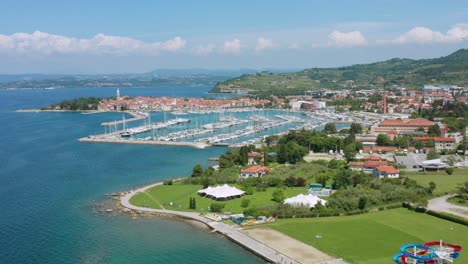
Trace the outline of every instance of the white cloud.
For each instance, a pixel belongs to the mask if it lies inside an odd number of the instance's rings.
[[[226,41],[224,42],[223,51],[226,53],[239,53],[241,48],[241,44],[239,39],[236,38],[231,41]]]
[[[335,30],[328,35],[329,40],[328,45],[330,46],[345,47],[364,46],[368,44],[368,42],[360,31],[341,32],[339,31]]]
[[[194,48],[193,50],[197,55],[204,56],[211,54],[214,50],[215,49],[215,45],[213,44],[209,44],[204,46],[202,45],[200,45]]]
[[[414,43],[452,43],[461,42],[464,40],[468,40],[468,24],[456,24],[449,30],[445,33],[438,32],[425,27],[415,27],[409,31],[390,41],[397,44]]]
[[[62,54],[81,53],[122,55],[131,54],[141,54],[154,55],[163,52],[174,52],[183,48],[187,44],[185,40],[178,36],[172,39],[160,42],[146,42],[126,37],[105,35],[100,33],[89,39],[82,39],[51,34],[44,32],[36,31],[31,34],[27,33],[15,33],[11,35],[4,35],[0,34],[0,50],[11,51],[22,54],[47,54],[58,53]]]
[[[273,47],[273,43],[271,39],[263,38],[264,37],[260,37],[258,38],[257,39],[257,43],[255,49],[258,53],[259,52],[263,50],[268,49]]]

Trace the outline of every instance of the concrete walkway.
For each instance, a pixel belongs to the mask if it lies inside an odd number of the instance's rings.
[[[452,204],[448,202],[447,203],[447,199],[453,196],[455,196],[454,194],[450,194],[444,196],[429,200],[428,207],[429,210],[437,211],[451,214],[462,217],[466,219],[468,219],[468,207]]]
[[[120,202],[123,207],[133,210],[147,213],[162,214],[166,215],[168,214],[178,216],[187,219],[195,220],[205,224],[215,231],[224,235],[233,241],[242,246],[271,263],[299,264],[301,263],[288,256],[242,233],[235,227],[223,223],[210,220],[196,213],[157,209],[147,208],[134,206],[129,202],[131,197],[137,193],[146,191],[148,189],[163,184],[160,182],[131,191],[122,197]],[[322,264],[330,263],[346,263],[341,260],[334,260],[336,261],[322,262]]]

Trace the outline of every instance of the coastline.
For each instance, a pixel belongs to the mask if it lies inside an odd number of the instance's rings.
[[[125,208],[128,212],[135,212],[147,214],[151,214],[161,216],[174,216],[190,222],[196,226],[202,225],[206,226],[212,230],[211,232],[216,232],[226,237],[232,241],[267,261],[270,263],[281,263],[296,264],[309,263],[308,261],[300,262],[292,257],[280,251],[277,247],[273,248],[274,243],[268,243],[269,245],[263,243],[251,236],[242,228],[210,220],[197,213],[191,212],[187,212],[139,207],[130,203],[130,199],[139,192],[143,192],[151,188],[162,185],[162,182],[158,182],[140,188],[128,191],[124,195],[120,197],[120,205]],[[334,263],[339,264],[343,264],[347,263],[339,259],[334,259],[334,260],[315,262],[315,263],[326,264],[330,264]],[[320,253],[322,260],[327,255],[310,246],[306,245]],[[282,239],[286,238],[293,240],[297,243],[302,243],[283,234]],[[290,243],[282,243],[283,245]],[[289,250],[289,253],[294,252]]]

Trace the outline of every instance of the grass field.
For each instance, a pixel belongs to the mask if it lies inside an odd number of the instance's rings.
[[[453,196],[455,197],[452,197],[448,199],[447,198],[447,202],[457,205],[466,206],[468,209],[468,201],[458,196]]]
[[[418,213],[404,209],[389,210],[354,216],[305,219],[284,219],[268,226],[272,228],[313,246],[326,253],[334,256],[343,258],[351,263],[368,264],[385,264],[392,263],[392,256],[399,251],[400,246],[409,243],[424,243],[428,241],[436,241],[441,239],[449,243],[461,245],[465,247],[461,252],[461,257],[454,263],[468,263],[468,227],[431,216],[426,214]],[[315,238],[316,234],[322,238]]]
[[[139,193],[131,198],[130,201],[133,205],[151,208],[161,209],[161,204],[165,209],[187,211],[198,211],[196,212],[206,211],[210,204],[216,201],[199,196],[196,192],[203,187],[200,185],[187,185],[180,183],[176,183],[171,186],[167,185],[157,186],[150,189],[143,193]],[[223,211],[235,213],[242,213],[244,209],[241,206],[241,200],[245,198],[250,200],[250,206],[260,207],[274,205],[275,201],[271,201],[272,195],[276,188],[269,188],[263,192],[256,191],[251,195],[246,195],[241,198],[239,198],[227,201],[221,201],[226,205]],[[291,197],[301,193],[306,194],[308,189],[305,187],[298,187],[296,188],[288,188],[284,189],[285,197]],[[193,210],[189,209],[189,201],[190,197],[196,197],[197,210]],[[173,205],[169,205],[171,201]]]
[[[434,194],[438,195],[442,195],[446,193],[453,193],[456,188],[458,184],[468,181],[468,169],[464,168],[463,170],[459,168],[454,171],[453,175],[448,175],[445,171],[433,172],[406,172],[403,176],[407,176],[412,179],[416,180],[419,184],[425,187],[432,181],[436,183],[436,188]]]

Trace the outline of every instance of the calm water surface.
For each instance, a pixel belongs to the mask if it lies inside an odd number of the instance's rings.
[[[210,148],[206,150],[178,147],[92,144],[78,143],[76,139],[102,130],[99,123],[110,120],[119,119],[122,115],[113,113],[86,115],[75,113],[18,113],[13,110],[42,107],[66,99],[91,96],[107,97],[115,95],[115,88],[81,88],[77,89],[36,90],[0,90],[0,122],[3,126],[0,145],[0,263],[264,263],[260,259],[224,238],[184,222],[161,218],[133,220],[126,216],[104,216],[93,213],[92,205],[103,201],[103,195],[112,192],[123,191],[167,178],[188,175],[196,162],[208,165],[207,158],[216,156],[226,150],[222,148]],[[167,87],[163,88],[121,88],[121,95],[130,95],[203,97],[211,87]]]

